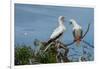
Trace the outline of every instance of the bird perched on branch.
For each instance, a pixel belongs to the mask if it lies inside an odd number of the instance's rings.
[[[83,35],[83,31],[81,26],[78,24],[77,23],[74,19],[70,19],[70,22],[69,22],[73,27],[73,35],[75,42],[76,40],[77,46],[79,46],[81,40]]]
[[[59,16],[58,21],[59,25],[53,32],[50,37],[50,38],[45,45],[46,47],[48,45],[54,41],[58,40],[63,34],[66,29],[64,25],[64,18],[66,17],[63,16]]]

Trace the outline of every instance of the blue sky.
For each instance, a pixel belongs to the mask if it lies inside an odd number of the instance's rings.
[[[64,43],[68,43],[72,41],[73,39],[72,30],[72,26],[68,24],[70,19],[75,19],[79,25],[81,25],[84,32],[86,31],[88,23],[91,23],[90,29],[85,38],[84,39],[88,42],[93,45],[94,37],[94,9],[92,8],[86,8],[76,7],[60,6],[55,6],[43,5],[39,5],[23,4],[15,4],[15,44],[25,44],[33,46],[33,43],[34,39],[38,39],[42,41],[47,41],[55,28],[58,26],[58,21],[57,21],[59,16],[65,16],[65,21],[64,25],[66,26],[66,31],[63,36],[62,40]]]

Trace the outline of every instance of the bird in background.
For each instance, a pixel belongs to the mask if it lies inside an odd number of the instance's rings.
[[[77,46],[81,45],[80,44],[81,38],[82,40],[83,32],[82,28],[74,19],[70,19],[69,23],[71,23],[69,24],[73,26],[73,35],[74,39],[76,42]]]
[[[62,36],[66,29],[64,25],[64,23],[65,19],[64,21],[65,17],[63,16],[59,16],[58,19],[58,23],[59,23],[58,27],[54,30],[49,39],[46,43],[45,46],[47,46],[54,41],[55,41],[59,40],[61,36]]]

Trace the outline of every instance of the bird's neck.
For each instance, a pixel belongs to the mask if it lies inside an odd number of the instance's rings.
[[[64,22],[63,21],[59,21],[59,26],[62,26]]]
[[[73,22],[72,26],[73,24],[73,27],[75,27],[79,25],[75,22]]]

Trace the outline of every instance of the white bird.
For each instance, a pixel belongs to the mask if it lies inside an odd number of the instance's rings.
[[[62,35],[66,29],[64,25],[64,16],[59,16],[58,21],[59,25],[53,32],[50,37],[50,38],[45,45],[46,46],[53,42],[54,41],[59,39]]]
[[[73,34],[74,40],[76,40],[77,45],[79,45],[83,35],[83,31],[81,26],[78,24],[77,23],[74,19],[70,19],[70,23],[73,27]]]

